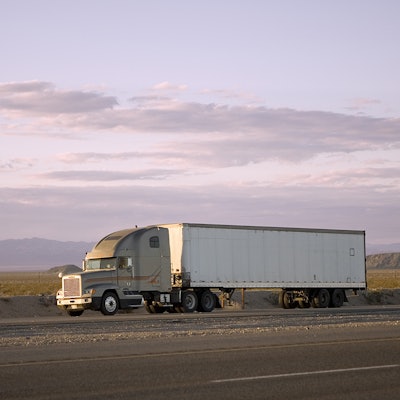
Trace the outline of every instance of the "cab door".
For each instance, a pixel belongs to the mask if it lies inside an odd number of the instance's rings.
[[[134,276],[133,257],[129,256],[124,257],[120,256],[117,260],[118,286],[122,289],[135,290],[133,287]]]

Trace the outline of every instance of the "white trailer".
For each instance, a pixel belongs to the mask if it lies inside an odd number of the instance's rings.
[[[120,308],[137,306],[137,296],[142,295],[148,312],[179,311],[211,311],[219,304],[214,290],[219,290],[229,297],[235,289],[250,288],[281,288],[280,303],[284,308],[303,307],[341,307],[346,299],[345,289],[357,290],[366,288],[365,249],[365,231],[287,228],[179,223],[157,225],[114,232],[101,240],[86,257],[84,272],[63,277],[63,288],[57,296],[59,307],[74,311],[70,315],[77,315],[86,308],[99,309],[105,314],[113,314]],[[67,298],[65,289],[73,286],[77,289],[74,298]],[[80,297],[83,292],[87,296],[83,302]]]

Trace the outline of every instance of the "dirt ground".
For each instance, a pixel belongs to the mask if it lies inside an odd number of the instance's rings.
[[[42,317],[61,316],[66,315],[56,307],[54,296],[15,296],[13,297],[0,297],[0,319],[11,318]],[[355,295],[350,292],[347,293],[349,302],[345,303],[344,307],[366,305],[400,305],[400,289],[386,289],[388,290],[370,291],[365,291]],[[257,291],[245,290],[244,297],[245,302],[244,309],[265,309],[278,307],[278,292],[274,291]],[[241,291],[236,291],[230,305],[225,303],[224,307],[228,310],[238,310],[242,309],[242,295]],[[138,309],[133,313],[145,313],[144,309]]]

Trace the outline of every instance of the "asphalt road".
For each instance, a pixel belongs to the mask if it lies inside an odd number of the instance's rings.
[[[0,399],[7,399],[162,399],[167,398],[202,399],[222,397],[232,399],[375,399],[399,399],[400,386],[400,307],[387,308],[375,307],[341,311],[311,310],[287,313],[283,310],[271,312],[198,314],[189,316],[142,316],[121,315],[113,319],[107,318],[66,319],[58,322],[46,321],[17,321],[0,324]],[[82,337],[80,341],[68,340],[72,336]],[[63,340],[55,341],[56,335],[61,335]],[[9,339],[17,340],[11,345]],[[138,332],[131,332],[137,326]],[[62,330],[71,332],[61,334]]]

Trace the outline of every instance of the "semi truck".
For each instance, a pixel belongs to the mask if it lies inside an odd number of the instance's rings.
[[[85,257],[82,272],[62,276],[62,287],[57,294],[57,305],[71,316],[81,315],[85,309],[99,310],[105,315],[113,315],[120,309],[130,309],[144,306],[149,313],[174,312],[212,312],[219,304],[219,298],[224,297],[229,299],[235,289],[279,289],[279,303],[283,308],[340,307],[347,300],[346,290],[358,291],[366,288],[365,231],[291,228],[183,223],[174,223],[127,229],[111,233],[101,239]]]

